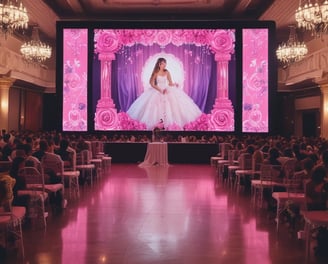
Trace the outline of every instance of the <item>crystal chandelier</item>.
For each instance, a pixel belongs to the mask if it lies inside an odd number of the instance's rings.
[[[34,63],[41,63],[50,58],[51,57],[52,49],[50,46],[40,41],[38,27],[33,27],[32,34],[32,40],[25,43],[21,46],[20,51],[23,57],[27,62]]]
[[[313,36],[319,36],[323,33],[328,33],[328,0],[326,0],[320,5],[317,0],[313,4],[311,0],[302,1],[300,0],[298,8],[295,13],[295,18],[297,22],[297,26],[305,30],[311,31]],[[305,2],[303,6],[302,2]]]
[[[295,62],[302,60],[308,52],[308,50],[304,42],[299,42],[297,38],[295,26],[290,26],[290,32],[288,41],[280,44],[277,49],[276,52],[277,57],[279,61],[285,65],[288,65]]]
[[[22,0],[0,0],[0,27],[2,31],[5,35],[8,33],[13,33],[14,30],[21,29],[26,29],[28,26],[28,22],[29,20],[27,12],[21,1]]]

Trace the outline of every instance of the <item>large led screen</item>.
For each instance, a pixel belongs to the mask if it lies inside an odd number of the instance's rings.
[[[243,67],[243,85],[242,102],[243,106],[242,119],[242,132],[269,132],[269,87],[268,82],[269,78],[268,71],[269,60],[268,51],[268,45],[269,35],[267,29],[243,29],[243,50],[249,52],[243,52],[243,57],[242,61]]]
[[[98,131],[121,130],[152,130],[157,127],[170,131],[187,131],[258,132],[269,132],[269,76],[270,55],[268,51],[270,30],[269,26],[243,28],[239,23],[226,27],[168,28],[140,27],[136,28],[112,26],[100,26],[92,23],[86,28],[71,28],[67,25],[61,25],[63,36],[63,52],[62,56],[63,74],[62,78],[63,92],[63,118],[62,122],[64,131],[80,131],[93,130]]]
[[[83,29],[67,28],[63,30],[64,45],[63,46],[63,80],[62,84],[63,90],[63,115],[62,125],[64,131],[87,131],[87,122],[88,116],[87,109],[88,99],[87,101],[88,91],[87,85],[88,67],[88,30],[84,28]]]

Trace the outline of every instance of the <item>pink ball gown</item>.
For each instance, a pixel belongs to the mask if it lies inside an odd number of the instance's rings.
[[[156,80],[158,86],[162,91],[165,89],[167,90],[165,94],[161,93],[157,90],[153,88],[150,88],[144,91],[132,104],[126,113],[132,118],[146,124],[147,128],[151,130],[157,125],[161,118],[164,124],[164,128],[170,130],[170,128],[176,130],[183,129],[184,125],[197,119],[202,113],[198,106],[194,102],[183,90],[176,87],[168,86],[168,80],[166,75],[162,76],[158,75]]]

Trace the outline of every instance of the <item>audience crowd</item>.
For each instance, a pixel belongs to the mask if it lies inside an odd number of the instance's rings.
[[[303,171],[303,176],[310,181],[303,186],[307,184],[306,193],[310,209],[323,208],[327,208],[325,203],[327,188],[326,180],[328,171],[328,141],[322,138],[292,137],[261,135],[220,135],[216,134],[208,135],[187,135],[171,133],[165,131],[161,131],[155,136],[162,141],[169,142],[179,142],[208,143],[217,144],[226,143],[230,149],[238,153],[236,159],[241,159],[245,154],[253,156],[257,163],[269,164],[274,165],[281,166],[289,159],[295,159],[295,171]],[[65,167],[70,167],[73,161],[69,149],[73,149],[77,154],[88,148],[87,142],[97,141],[104,142],[151,142],[154,138],[152,134],[130,134],[115,132],[104,134],[61,133],[56,131],[44,132],[30,132],[2,131],[0,138],[0,159],[4,163],[11,162],[10,172],[9,173],[16,181],[14,192],[20,189],[25,188],[23,179],[19,179],[18,170],[27,164],[35,164],[41,161],[43,156],[47,152],[54,153],[60,156],[63,161]],[[59,177],[47,171],[48,176],[47,183],[57,183],[60,181]],[[0,169],[5,172],[8,169],[6,165],[2,165]],[[277,177],[284,178],[283,174],[277,174]]]
[[[241,161],[243,156],[251,156],[256,164],[267,164],[283,167],[286,162],[291,159],[295,161],[293,170],[300,172],[303,178],[306,201],[308,210],[323,210],[327,209],[328,189],[328,140],[322,138],[290,137],[263,135],[220,135],[218,133],[203,135],[186,135],[177,133],[168,133],[164,131],[156,131],[156,139],[165,142],[177,142],[208,143],[222,145],[223,142],[231,150],[235,150],[236,156],[234,159]],[[30,132],[2,131],[0,138],[0,157],[1,163],[0,172],[0,178],[9,176],[16,182],[13,191],[14,199],[13,204],[23,205],[28,202],[24,197],[19,199],[16,196],[17,191],[26,188],[24,180],[19,174],[19,169],[25,166],[36,166],[37,163],[42,161],[43,156],[48,152],[59,155],[67,168],[71,167],[73,162],[70,148],[77,154],[84,150],[89,148],[88,142],[96,141],[103,142],[151,142],[154,138],[154,134],[145,133],[143,134],[128,134],[116,132],[110,132],[104,134],[61,133],[56,131],[44,132]],[[52,184],[60,183],[60,177],[48,170],[46,182]],[[280,171],[277,175],[277,180],[290,177]],[[270,206],[271,197],[271,193],[266,193],[267,201]],[[250,184],[250,179],[246,178],[244,184]],[[10,170],[8,171],[7,161],[10,165]],[[283,189],[277,191],[287,191]]]

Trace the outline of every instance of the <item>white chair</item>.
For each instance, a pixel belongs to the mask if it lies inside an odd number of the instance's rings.
[[[269,189],[272,193],[274,186],[279,185],[281,185],[275,182],[275,180],[280,172],[281,170],[281,166],[279,166],[268,164],[261,164],[260,175],[260,179],[255,179],[251,180],[251,185],[253,200],[255,204],[256,202],[257,194],[259,194],[259,203],[261,208],[263,204],[263,193],[265,189]]]
[[[223,180],[225,180],[223,176],[225,166],[228,165],[233,165],[233,161],[232,157],[234,152],[231,149],[231,144],[225,143],[221,143],[220,146],[220,151],[221,153],[220,158],[217,162],[217,172],[218,178],[220,178]],[[230,152],[230,156],[229,154]]]
[[[227,151],[232,148],[230,143],[225,143],[225,142],[223,143],[219,143],[218,146],[219,147],[219,151],[216,156],[212,156],[210,160],[211,165],[216,167],[216,169],[218,165],[218,161],[222,160],[227,159],[228,155]]]
[[[277,232],[279,231],[280,217],[282,213],[286,210],[290,210],[290,207],[298,208],[303,211],[306,210],[305,190],[303,182],[306,176],[306,174],[304,170],[295,172],[291,178],[285,180],[286,192],[273,192],[272,197],[277,201],[276,224],[276,228]]]
[[[92,154],[92,158],[99,158],[99,155],[104,155],[103,148],[103,143],[101,141],[93,140],[95,141],[91,141],[91,148]]]
[[[234,175],[235,177],[234,182],[234,186],[239,192],[239,188],[241,183],[241,177],[243,177],[246,175],[252,174],[253,172],[253,166],[252,168],[253,163],[253,159],[251,154],[247,153],[242,153],[239,158],[239,165],[238,167],[234,169]]]
[[[110,172],[112,157],[111,157],[104,153],[104,145],[102,141],[92,141],[92,145],[93,159],[91,159],[91,163],[94,163],[96,167],[101,164],[101,168],[100,172]],[[101,163],[100,161],[101,159]]]
[[[59,155],[52,153],[46,152],[44,156],[42,158],[41,164],[44,177],[47,175],[51,177],[51,173],[53,178],[55,176],[59,177],[60,181],[57,183],[47,183],[45,177],[45,190],[48,192],[52,193],[55,198],[61,193],[62,195],[62,208],[65,208],[67,202],[64,198],[65,191],[64,184],[63,171],[64,173],[64,163]]]
[[[79,181],[80,171],[76,169],[76,152],[74,149],[70,148],[68,150],[72,156],[72,166],[68,168],[65,168],[62,175],[64,178],[68,179],[68,183],[69,195],[70,199],[73,196],[79,198],[80,196],[79,185]]]
[[[28,212],[28,216],[32,221],[36,220],[37,221],[34,226],[38,227],[40,222],[43,227],[46,228],[46,219],[48,215],[46,211],[45,206],[48,200],[48,194],[45,189],[44,179],[43,174],[39,170],[34,167],[24,167],[19,170],[18,174],[25,179],[26,186],[26,190],[18,190],[17,193],[18,197],[27,196],[29,197],[28,205],[27,206]]]
[[[111,171],[111,167],[112,157],[108,156],[104,155],[106,156],[102,156],[102,158],[100,159],[102,159],[104,171],[110,172]]]
[[[101,177],[102,173],[102,169],[103,165],[102,166],[103,161],[102,158],[92,158],[88,161],[92,164],[94,164],[95,168],[96,175],[95,175],[97,180],[98,179]]]
[[[93,164],[90,162],[91,158],[91,152],[88,150],[83,150],[79,153],[77,153],[76,165],[76,169],[80,171],[81,171],[81,176],[83,180],[87,180],[87,177],[91,178],[90,179],[90,184],[93,185],[93,172],[95,169],[95,164]]]
[[[244,154],[239,155],[240,151],[238,150],[229,150],[228,153],[228,164],[225,164],[224,167],[228,166],[227,167],[227,171],[228,175],[227,174],[228,184],[232,187],[234,187],[236,183],[235,179],[234,175],[235,176],[234,172],[238,169],[241,168],[240,160],[241,158]]]

